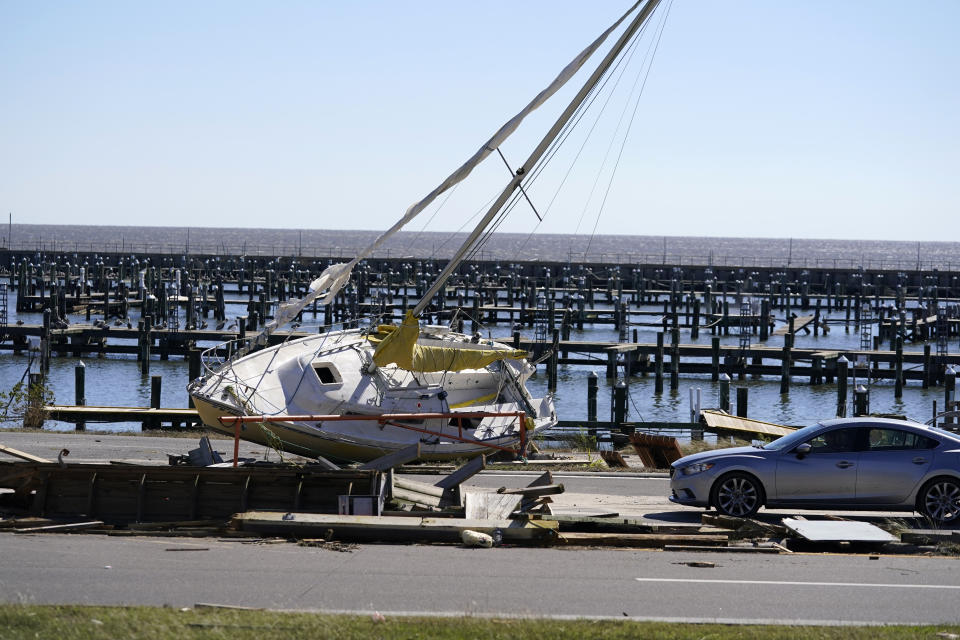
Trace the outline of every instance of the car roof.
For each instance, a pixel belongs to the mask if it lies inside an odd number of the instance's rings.
[[[960,434],[949,432],[942,429],[933,427],[910,419],[901,419],[865,416],[850,418],[840,418],[821,421],[819,424],[824,427],[863,426],[875,426],[880,425],[892,428],[911,428],[923,431],[937,437],[948,437],[954,440],[960,440]]]
[[[891,427],[900,427],[907,426],[911,427],[928,428],[927,425],[908,419],[902,419],[866,416],[849,418],[839,418],[820,421],[821,425],[830,427],[839,426],[877,425],[878,424],[887,425]]]

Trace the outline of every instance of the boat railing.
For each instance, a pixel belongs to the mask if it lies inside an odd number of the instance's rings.
[[[249,352],[249,340],[236,338],[216,345],[206,349],[201,352],[201,365],[203,369],[202,377],[218,372],[224,365],[242,356]]]

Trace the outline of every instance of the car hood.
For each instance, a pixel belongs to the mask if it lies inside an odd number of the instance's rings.
[[[764,453],[769,453],[760,448],[749,446],[727,448],[710,450],[688,455],[672,463],[673,468],[678,468],[696,462],[701,462],[723,457],[739,455],[763,456]]]

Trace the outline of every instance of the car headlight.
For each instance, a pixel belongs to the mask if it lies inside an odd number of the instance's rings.
[[[702,463],[695,463],[685,467],[681,471],[682,474],[687,476],[697,474],[708,470],[715,466],[715,463],[709,462],[704,462]]]

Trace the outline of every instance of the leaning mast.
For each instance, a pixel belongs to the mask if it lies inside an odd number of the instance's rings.
[[[584,84],[525,162],[517,168],[514,175],[484,216],[417,304],[412,311],[413,317],[419,317],[429,303],[480,237],[526,176],[527,169],[534,166],[619,55],[657,7],[661,0],[648,0],[644,6]],[[640,0],[632,7],[631,12],[644,1]]]

